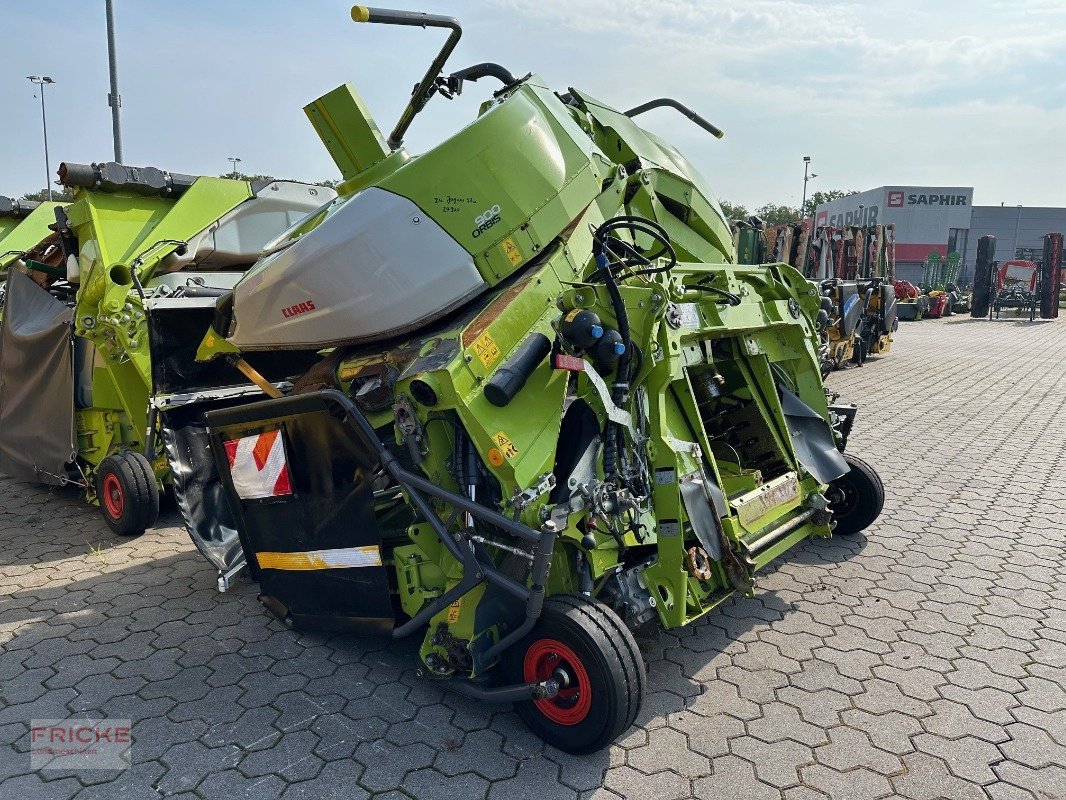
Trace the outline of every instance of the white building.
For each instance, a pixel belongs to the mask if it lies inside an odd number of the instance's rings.
[[[996,236],[995,259],[1001,261],[1042,252],[1044,234],[1051,232],[1066,232],[1066,208],[1007,206],[972,206],[973,187],[956,187],[885,186],[846,197],[817,207],[815,214],[815,226],[846,227],[850,225],[895,224],[897,277],[915,282],[921,279],[924,260],[933,251],[945,256],[956,250],[962,257],[961,283],[968,283],[973,273],[978,237],[988,234]]]

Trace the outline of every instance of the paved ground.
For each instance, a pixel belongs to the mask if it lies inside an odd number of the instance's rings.
[[[904,325],[892,356],[831,377],[832,386],[862,404],[852,448],[879,465],[889,491],[885,515],[863,538],[812,542],[763,577],[756,598],[733,601],[693,628],[645,642],[651,691],[637,725],[612,751],[578,759],[547,748],[527,734],[508,706],[477,705],[415,678],[415,643],[389,646],[348,637],[293,634],[266,616],[247,581],[225,596],[173,518],[138,541],[117,541],[73,495],[0,480],[0,797],[27,800],[34,797],[381,798],[744,798],[993,798],[999,800],[1066,798],[1066,359],[1066,323],[977,322],[954,318]],[[29,771],[27,720],[72,714],[133,718],[135,767],[115,779]]]

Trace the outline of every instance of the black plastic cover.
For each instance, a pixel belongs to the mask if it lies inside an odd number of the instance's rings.
[[[208,412],[212,453],[237,523],[237,530],[253,576],[259,580],[264,602],[274,612],[286,616],[295,627],[389,633],[395,622],[386,568],[383,564],[349,567],[298,569],[262,568],[256,556],[262,553],[299,553],[356,548],[376,548],[379,555],[382,541],[374,510],[373,481],[379,466],[377,449],[361,439],[356,427],[345,422],[345,413],[316,394],[292,396]],[[280,429],[291,477],[292,493],[263,499],[242,499],[234,488],[224,442]]]
[[[205,412],[248,401],[245,397],[225,401],[204,402],[169,408],[161,412],[162,439],[172,473],[174,497],[193,542],[206,559],[221,572],[227,573],[244,563],[245,558],[238,535],[236,521],[211,452],[205,419]]]
[[[794,451],[800,464],[822,484],[827,484],[848,472],[850,468],[837,448],[829,422],[807,405],[796,395],[783,387],[779,387],[782,409],[786,419]]]

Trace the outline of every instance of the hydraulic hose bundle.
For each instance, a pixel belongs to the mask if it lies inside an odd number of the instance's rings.
[[[667,272],[677,264],[677,258],[666,231],[658,224],[642,217],[626,215],[612,218],[601,224],[594,233],[594,253],[597,269],[590,279],[603,281],[607,289],[616,318],[622,351],[618,358],[611,400],[617,406],[622,407],[628,400],[633,350],[628,315],[619,287],[619,282],[631,277]],[[609,480],[619,478],[617,458],[622,436],[622,427],[608,419],[603,432],[605,477]],[[652,238],[659,247],[651,256],[645,256],[632,244],[610,234],[624,229],[635,235],[643,234]],[[653,262],[666,255],[666,262],[658,267]]]

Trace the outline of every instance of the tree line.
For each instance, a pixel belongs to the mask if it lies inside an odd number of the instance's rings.
[[[808,197],[802,208],[779,204],[769,203],[750,211],[746,206],[721,199],[720,204],[727,219],[746,219],[752,216],[758,217],[770,225],[779,225],[797,221],[814,216],[817,206],[857,193],[857,190],[844,190],[835,189],[826,191],[817,191]]]

